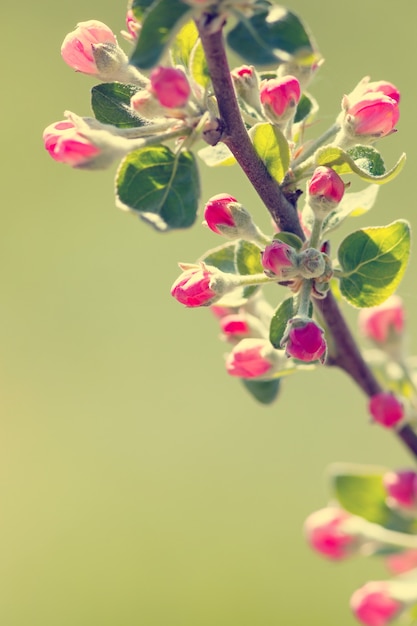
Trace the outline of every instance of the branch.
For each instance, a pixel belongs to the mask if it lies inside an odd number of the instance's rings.
[[[296,209],[287,199],[278,184],[269,174],[264,164],[255,151],[243,122],[233,86],[225,50],[222,30],[211,33],[201,20],[197,25],[205,53],[214,91],[216,96],[220,115],[224,130],[222,140],[229,148],[280,229],[293,233],[305,241],[305,236],[301,228]],[[314,301],[321,314],[334,342],[334,351],[327,365],[334,365],[346,372],[369,397],[381,392],[382,388],[364,359],[347,325],[333,294],[329,291],[325,299]],[[395,432],[414,456],[417,457],[417,433],[408,424]]]

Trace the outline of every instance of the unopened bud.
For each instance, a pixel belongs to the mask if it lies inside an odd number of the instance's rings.
[[[383,478],[383,482],[387,495],[388,503],[393,506],[408,509],[414,509],[417,505],[417,476],[416,472],[409,470],[401,470],[403,471],[391,472],[387,472]]]
[[[295,114],[296,108],[301,96],[301,93],[299,81],[294,76],[287,76],[280,79],[270,79],[262,82],[260,90],[260,99],[266,114],[273,123],[279,124],[289,121]]]
[[[233,349],[226,359],[226,367],[227,371],[230,375],[242,378],[257,378],[272,374],[280,359],[279,352],[273,348],[269,340],[260,338],[247,338],[241,340]]]
[[[159,66],[153,70],[150,76],[150,91],[154,94],[161,105],[167,108],[174,109],[184,107],[187,103],[191,92],[190,85],[186,76],[182,70],[170,67],[165,67]]]
[[[308,197],[307,201],[312,210],[317,218],[322,220],[333,210],[335,209],[342,199],[345,191],[345,186],[341,178],[332,168],[325,166],[320,166],[315,169],[312,177],[307,185]]]
[[[311,363],[317,361],[324,363],[327,355],[327,345],[324,335],[324,331],[316,322],[309,318],[299,317],[294,317],[288,322],[280,345],[285,348],[286,355],[300,361],[307,363]]]
[[[262,254],[261,261],[266,274],[271,277],[277,276],[277,280],[288,280],[298,275],[298,255],[295,249],[284,242],[277,239],[271,242],[271,244],[267,245]]]
[[[368,405],[368,409],[374,421],[386,428],[392,428],[398,424],[404,417],[404,407],[397,397],[390,393],[386,392],[382,392],[372,396],[369,401]]]

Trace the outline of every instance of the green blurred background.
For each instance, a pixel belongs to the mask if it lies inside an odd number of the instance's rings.
[[[336,566],[310,553],[301,534],[304,517],[327,502],[325,467],[336,460],[404,467],[412,461],[392,435],[368,424],[363,395],[340,372],[326,369],[286,379],[279,402],[268,409],[256,404],[223,368],[225,345],[218,341],[217,324],[208,310],[185,310],[169,296],[169,287],[178,274],[177,261],[193,261],[206,249],[220,243],[214,234],[197,224],[192,231],[162,236],[113,206],[113,171],[87,173],[53,163],[42,147],[42,128],[62,117],[65,108],[89,116],[89,90],[95,81],[71,71],[60,59],[60,42],[79,20],[100,19],[117,31],[124,27],[125,2],[26,0],[18,8],[10,2],[1,4],[3,85],[2,110],[2,212],[1,243],[3,302],[1,307],[0,564],[0,625],[7,626],[263,626],[302,624],[326,626],[355,624],[347,604],[352,591],[367,580],[387,576],[381,563],[356,559]],[[378,206],[355,225],[382,225],[402,216],[414,221],[416,116],[415,57],[417,6],[412,0],[380,1],[295,0],[288,6],[302,15],[314,33],[326,61],[311,90],[321,104],[321,128],[331,124],[342,97],[365,75],[394,82],[404,92],[398,133],[379,144],[389,167],[405,149],[409,160],[399,179],[381,189]],[[268,222],[256,197],[236,169],[202,170],[203,200],[216,193],[229,191],[251,208],[262,226]],[[410,267],[400,289],[409,310],[410,350],[417,350],[414,320],[417,311],[414,272]]]

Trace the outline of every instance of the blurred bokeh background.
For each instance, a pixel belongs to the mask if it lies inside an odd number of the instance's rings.
[[[169,296],[169,287],[178,274],[177,261],[193,261],[204,251],[220,242],[197,223],[192,231],[162,236],[113,206],[113,171],[88,173],[54,163],[43,149],[41,130],[68,109],[89,116],[89,91],[95,81],[70,70],[60,58],[60,42],[79,20],[100,19],[117,32],[124,27],[125,2],[25,0],[18,10],[12,3],[1,3],[3,84],[2,111],[2,224],[0,229],[2,278],[0,377],[0,625],[9,626],[273,626],[277,624],[354,625],[347,603],[352,591],[366,581],[387,576],[380,562],[359,560],[333,565],[310,553],[301,534],[304,517],[327,502],[325,468],[336,460],[400,467],[413,462],[392,435],[368,424],[364,397],[340,372],[324,369],[286,379],[279,401],[270,408],[257,405],[223,368],[226,346],[217,340],[217,325],[208,310],[185,310]],[[390,8],[379,0],[350,0],[348,4],[325,0],[293,0],[288,6],[302,15],[313,32],[326,61],[310,91],[321,103],[321,127],[332,123],[342,97],[365,75],[394,82],[403,92],[399,132],[378,144],[389,167],[405,149],[409,161],[399,178],[381,189],[377,207],[356,225],[382,225],[402,216],[415,223],[416,120],[415,51],[417,3],[399,0]],[[230,191],[249,207],[263,226],[268,222],[257,199],[237,169],[210,170],[202,166],[202,201],[215,193]],[[399,290],[408,307],[410,351],[417,351],[415,257]]]

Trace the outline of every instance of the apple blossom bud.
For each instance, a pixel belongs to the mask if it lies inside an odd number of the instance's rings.
[[[280,345],[285,348],[286,355],[307,363],[314,362],[318,360],[322,363],[326,362],[327,346],[323,329],[314,321],[309,318],[299,317],[294,317],[288,322]]]
[[[223,334],[227,336],[240,337],[242,338],[250,334],[250,326],[244,314],[233,314],[221,318],[220,323],[220,327]]]
[[[299,275],[306,279],[313,278],[318,278],[322,276],[325,271],[328,271],[328,257],[318,250],[314,248],[308,248],[302,251],[298,255],[298,267]]]
[[[374,395],[370,398],[368,405],[368,409],[374,421],[387,428],[391,428],[403,419],[404,415],[404,409],[402,403],[393,394],[386,392],[381,392]]]
[[[159,66],[152,71],[150,75],[150,90],[156,97],[161,105],[168,108],[183,108],[187,103],[191,92],[190,85],[186,76],[182,70],[170,67],[165,67]]]
[[[262,82],[260,89],[260,99],[265,111],[266,115],[275,123],[287,122],[292,118],[295,113],[297,105],[300,99],[301,95],[300,85],[298,79],[293,76],[287,76],[280,79],[270,79]]]
[[[345,191],[345,186],[341,178],[332,168],[325,166],[318,166],[315,170],[311,179],[307,184],[308,199],[308,203],[315,215],[319,219],[324,219],[331,211],[335,209],[342,199]]]
[[[117,40],[110,28],[100,21],[94,20],[89,20],[78,24],[75,30],[67,35],[62,43],[61,52],[64,61],[72,68],[83,73],[97,76],[99,73],[93,53],[93,45],[98,44],[111,44],[117,47]]]
[[[417,568],[417,549],[408,549],[400,552],[388,555],[385,559],[385,563],[389,571],[394,574],[401,574],[411,570]]]
[[[385,344],[390,341],[397,341],[403,334],[405,323],[405,315],[403,301],[398,295],[391,295],[385,302],[380,305],[360,310],[358,318],[359,329],[362,335],[378,344]]]
[[[351,140],[356,140],[360,139],[361,143],[371,142],[378,138],[383,137],[393,132],[400,115],[398,102],[394,99],[380,92],[372,92],[361,95],[354,100],[345,95],[342,101],[342,107],[344,111],[342,122],[342,133]]]
[[[260,111],[261,107],[258,76],[254,66],[242,65],[242,66],[235,68],[231,71],[231,75],[236,92],[240,98],[257,111]]]
[[[354,100],[363,95],[370,93],[380,93],[391,98],[399,104],[400,98],[400,93],[396,86],[387,81],[374,81],[370,82],[370,77],[366,75],[358,84],[351,93],[347,96],[349,100]]]
[[[261,256],[261,262],[266,274],[272,277],[276,276],[278,280],[283,280],[294,277],[298,274],[298,256],[296,250],[284,242],[278,239],[272,241],[271,244],[267,245]]]
[[[274,350],[267,339],[255,338],[244,338],[233,349],[226,359],[226,367],[227,371],[230,375],[242,378],[255,378],[263,376],[272,370],[274,365]]]
[[[50,125],[44,130],[43,137],[45,148],[53,159],[71,166],[76,167],[86,164],[96,158],[100,153],[100,149],[79,133],[76,129],[74,124],[67,120],[63,120]]]
[[[125,20],[127,31],[126,36],[128,33],[130,41],[135,41],[138,37],[139,32],[141,27],[141,25],[136,19],[132,10],[130,8],[126,14],[126,20]]]
[[[342,509],[335,507],[326,507],[311,514],[306,520],[304,526],[304,531],[309,545],[316,551],[326,558],[333,560],[342,560],[356,553],[360,545],[357,537],[349,526],[352,516]]]
[[[403,603],[399,600],[393,597],[391,587],[389,583],[384,581],[373,581],[367,583],[362,587],[354,592],[351,598],[350,605],[355,616],[360,622],[366,626],[387,626],[403,609]]]
[[[387,494],[389,504],[393,506],[409,509],[416,507],[417,503],[417,476],[416,472],[409,470],[403,470],[396,472],[387,472],[383,477],[383,484]]]
[[[206,203],[204,211],[204,216],[206,224],[212,231],[218,234],[222,234],[222,231],[218,228],[224,226],[236,229],[235,222],[230,207],[230,203],[235,203],[238,201],[233,196],[226,194],[219,194],[214,196]]]
[[[139,117],[150,120],[162,117],[182,117],[182,113],[178,115],[178,109],[170,109],[161,105],[153,93],[152,93],[147,89],[141,89],[132,96],[130,102],[131,107]]]
[[[189,307],[209,306],[219,299],[226,293],[238,286],[238,278],[232,276],[222,272],[214,267],[200,263],[200,265],[184,265],[185,270],[173,284],[171,290],[171,295],[179,302]]]

